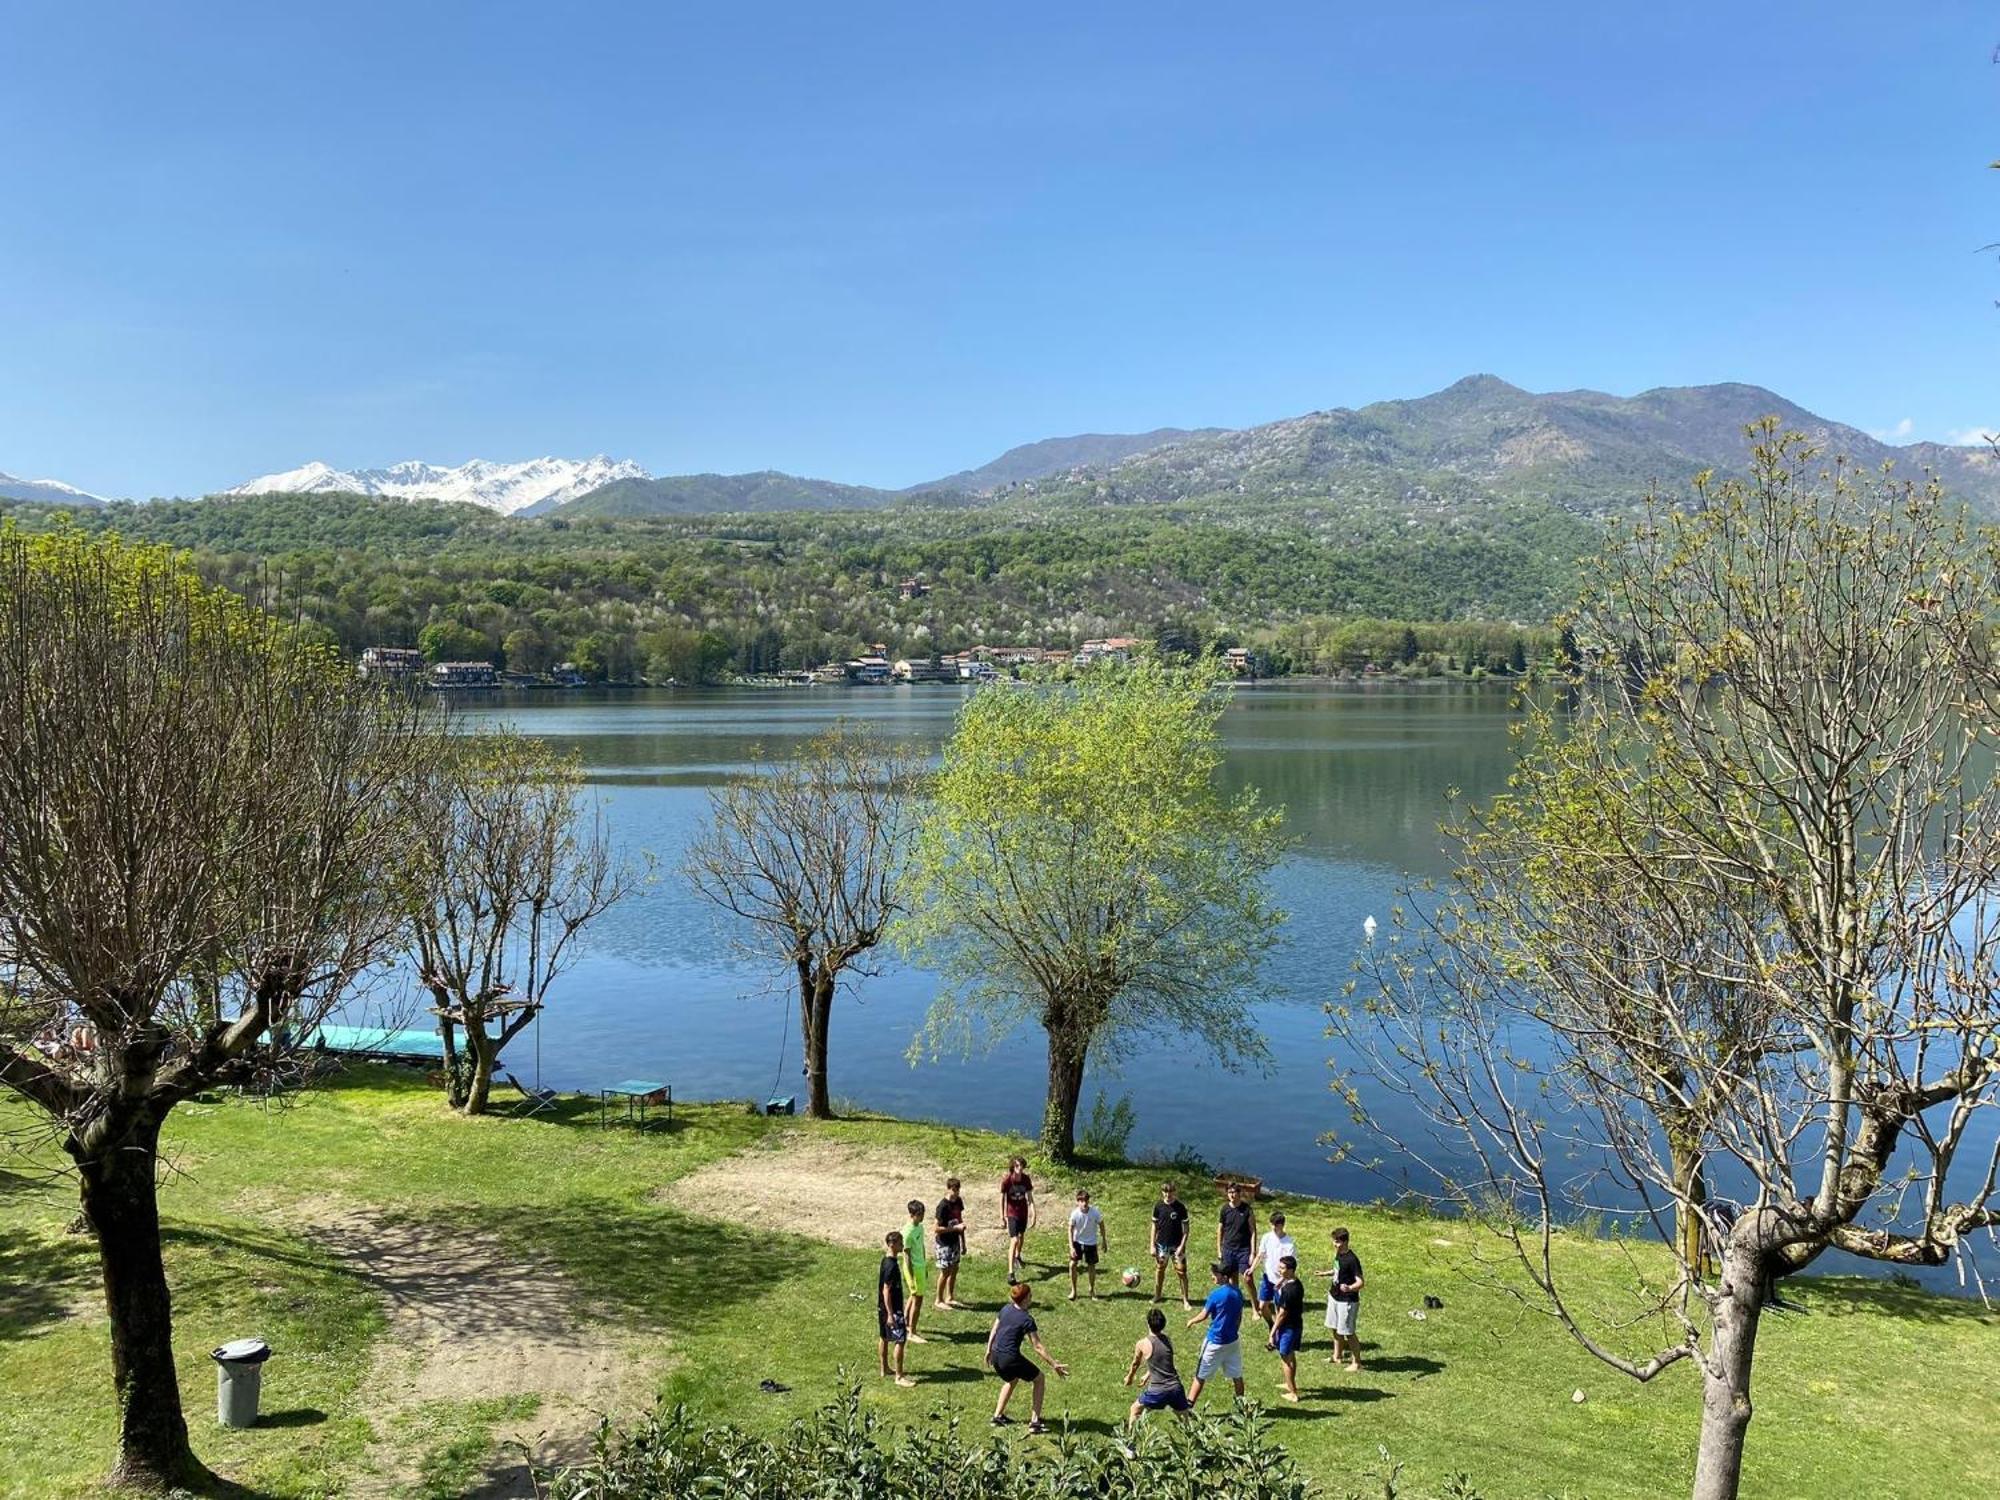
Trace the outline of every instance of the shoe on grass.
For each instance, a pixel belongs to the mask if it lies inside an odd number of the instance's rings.
[[[1040,1419],[1033,1419],[1027,1427],[1027,1432],[1031,1435],[1038,1435],[1045,1434],[1048,1430],[1047,1424]]]

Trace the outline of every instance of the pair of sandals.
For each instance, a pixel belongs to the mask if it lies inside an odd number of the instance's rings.
[[[1048,1430],[1047,1424],[1041,1418],[1034,1418],[1027,1426],[1027,1432],[1031,1435],[1045,1434]],[[1017,1425],[1014,1418],[1002,1414],[994,1416],[991,1420],[991,1425],[995,1427],[1001,1427]]]

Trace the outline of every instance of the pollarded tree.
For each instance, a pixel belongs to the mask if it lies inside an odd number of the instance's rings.
[[[1281,812],[1263,808],[1252,790],[1230,798],[1216,785],[1221,756],[1218,721],[1226,702],[1214,663],[1185,670],[1142,659],[1127,667],[1101,667],[1065,680],[981,691],[962,710],[916,842],[908,883],[913,909],[900,941],[940,966],[947,982],[926,1030],[929,1046],[1003,1031],[1032,1018],[1048,1036],[1048,1085],[1041,1139],[1055,1160],[1073,1159],[1077,1109],[1087,1064],[1142,1032],[1193,1031],[1226,1064],[1262,1054],[1241,1010],[1257,996],[1261,960],[1281,919],[1266,894],[1266,877],[1282,850]]]
[[[118,1480],[159,1488],[198,1478],[177,1386],[156,1189],[161,1126],[175,1105],[208,1088],[250,1081],[323,1017],[355,975],[393,952],[398,913],[384,895],[407,834],[396,826],[397,785],[430,743],[431,728],[416,700],[367,691],[338,659],[198,578],[180,554],[65,533],[32,538],[0,530],[0,1081],[50,1120],[80,1179],[82,1211],[102,1263],[119,1423]]]
[[[399,887],[406,897],[410,954],[441,1025],[451,1105],[470,1115],[486,1111],[497,1060],[506,1046],[543,1012],[553,982],[573,963],[583,930],[631,891],[638,871],[614,857],[601,807],[585,807],[580,768],[539,741],[510,731],[455,737],[409,785],[408,823],[421,830],[406,859]]]
[[[743,946],[752,958],[783,962],[796,989],[809,1117],[831,1118],[828,1051],[832,1007],[841,981],[873,972],[870,962],[901,908],[900,880],[907,851],[911,799],[921,787],[922,761],[903,747],[882,745],[842,724],[806,744],[790,759],[764,763],[712,792],[709,822],[687,850],[683,870],[697,892],[750,926]]]
[[[1999,1222],[2000,1147],[1977,1147],[2000,1074],[2000,801],[1991,779],[2000,684],[1992,645],[2000,583],[1994,548],[1936,490],[1816,465],[1812,449],[1766,424],[1747,480],[1699,484],[1687,509],[1656,509],[1604,557],[1575,629],[1581,650],[1610,667],[1569,724],[1537,716],[1511,793],[1471,825],[1456,889],[1387,949],[1361,1011],[1338,1011],[1334,1027],[1377,1082],[1415,1098],[1474,1169],[1444,1173],[1460,1204],[1491,1215],[1550,1310],[1600,1359],[1642,1380],[1684,1360],[1699,1366],[1705,1394],[1693,1492],[1698,1500],[1729,1500],[1741,1482],[1759,1318],[1772,1284],[1834,1248],[1897,1265],[1943,1266],[1971,1233]],[[1573,1305],[1555,1237],[1579,1137],[1656,1217],[1671,1271],[1635,1286],[1643,1315],[1598,1328]],[[1660,1341],[1632,1350],[1630,1330],[1665,1323]]]

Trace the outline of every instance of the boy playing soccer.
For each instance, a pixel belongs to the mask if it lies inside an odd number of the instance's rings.
[[[903,1287],[901,1270],[902,1238],[896,1231],[890,1231],[885,1237],[885,1253],[879,1265],[877,1302],[878,1322],[878,1347],[881,1375],[887,1380],[891,1375],[891,1350],[894,1350],[894,1381],[898,1386],[911,1387],[916,1383],[905,1374],[905,1338],[907,1330],[903,1308]]]
[[[1153,1300],[1156,1304],[1162,1300],[1168,1266],[1171,1261],[1178,1276],[1184,1310],[1192,1310],[1188,1284],[1186,1250],[1189,1216],[1186,1204],[1178,1199],[1176,1184],[1164,1181],[1160,1187],[1161,1201],[1154,1204],[1150,1252],[1156,1263],[1156,1285]]]
[[[1172,1346],[1165,1334],[1166,1319],[1162,1311],[1152,1307],[1147,1314],[1148,1334],[1137,1341],[1123,1383],[1130,1387],[1142,1365],[1147,1373],[1145,1386],[1128,1411],[1128,1421],[1136,1422],[1144,1411],[1165,1408],[1184,1415],[1192,1409],[1176,1368]]]
[[[1102,1213],[1092,1204],[1089,1190],[1079,1189],[1076,1194],[1076,1205],[1069,1217],[1070,1254],[1069,1271],[1070,1290],[1067,1299],[1076,1301],[1079,1264],[1087,1268],[1091,1300],[1096,1300],[1097,1269],[1101,1250],[1108,1250],[1108,1233]]]
[[[904,1258],[907,1268],[907,1300],[905,1310],[908,1342],[918,1344],[928,1342],[918,1332],[918,1323],[926,1291],[928,1267],[928,1259],[925,1247],[924,1203],[911,1199],[906,1205],[909,1221],[902,1232]]]
[[[1303,1335],[1304,1288],[1297,1272],[1297,1259],[1289,1253],[1280,1258],[1277,1269],[1278,1281],[1270,1299],[1275,1312],[1268,1347],[1278,1354],[1283,1368],[1282,1393],[1285,1400],[1295,1403],[1300,1399],[1296,1379],[1296,1357]]]
[[[936,1264],[938,1275],[938,1289],[935,1305],[941,1309],[959,1309],[955,1294],[958,1268],[964,1252],[964,1203],[960,1193],[960,1180],[952,1176],[946,1180],[947,1195],[937,1204],[935,1217],[936,1231]]]

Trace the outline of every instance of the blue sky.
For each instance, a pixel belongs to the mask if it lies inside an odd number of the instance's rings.
[[[2000,16],[1991,6],[1478,4],[696,5],[0,4],[0,468],[115,494],[197,493],[318,457],[342,466],[610,452],[664,471],[774,469],[901,486],[1051,434],[1250,422],[1431,390],[1478,370],[1536,389],[1753,381],[1855,426],[1933,439],[2000,422],[2000,263],[1978,248],[2000,238]]]

